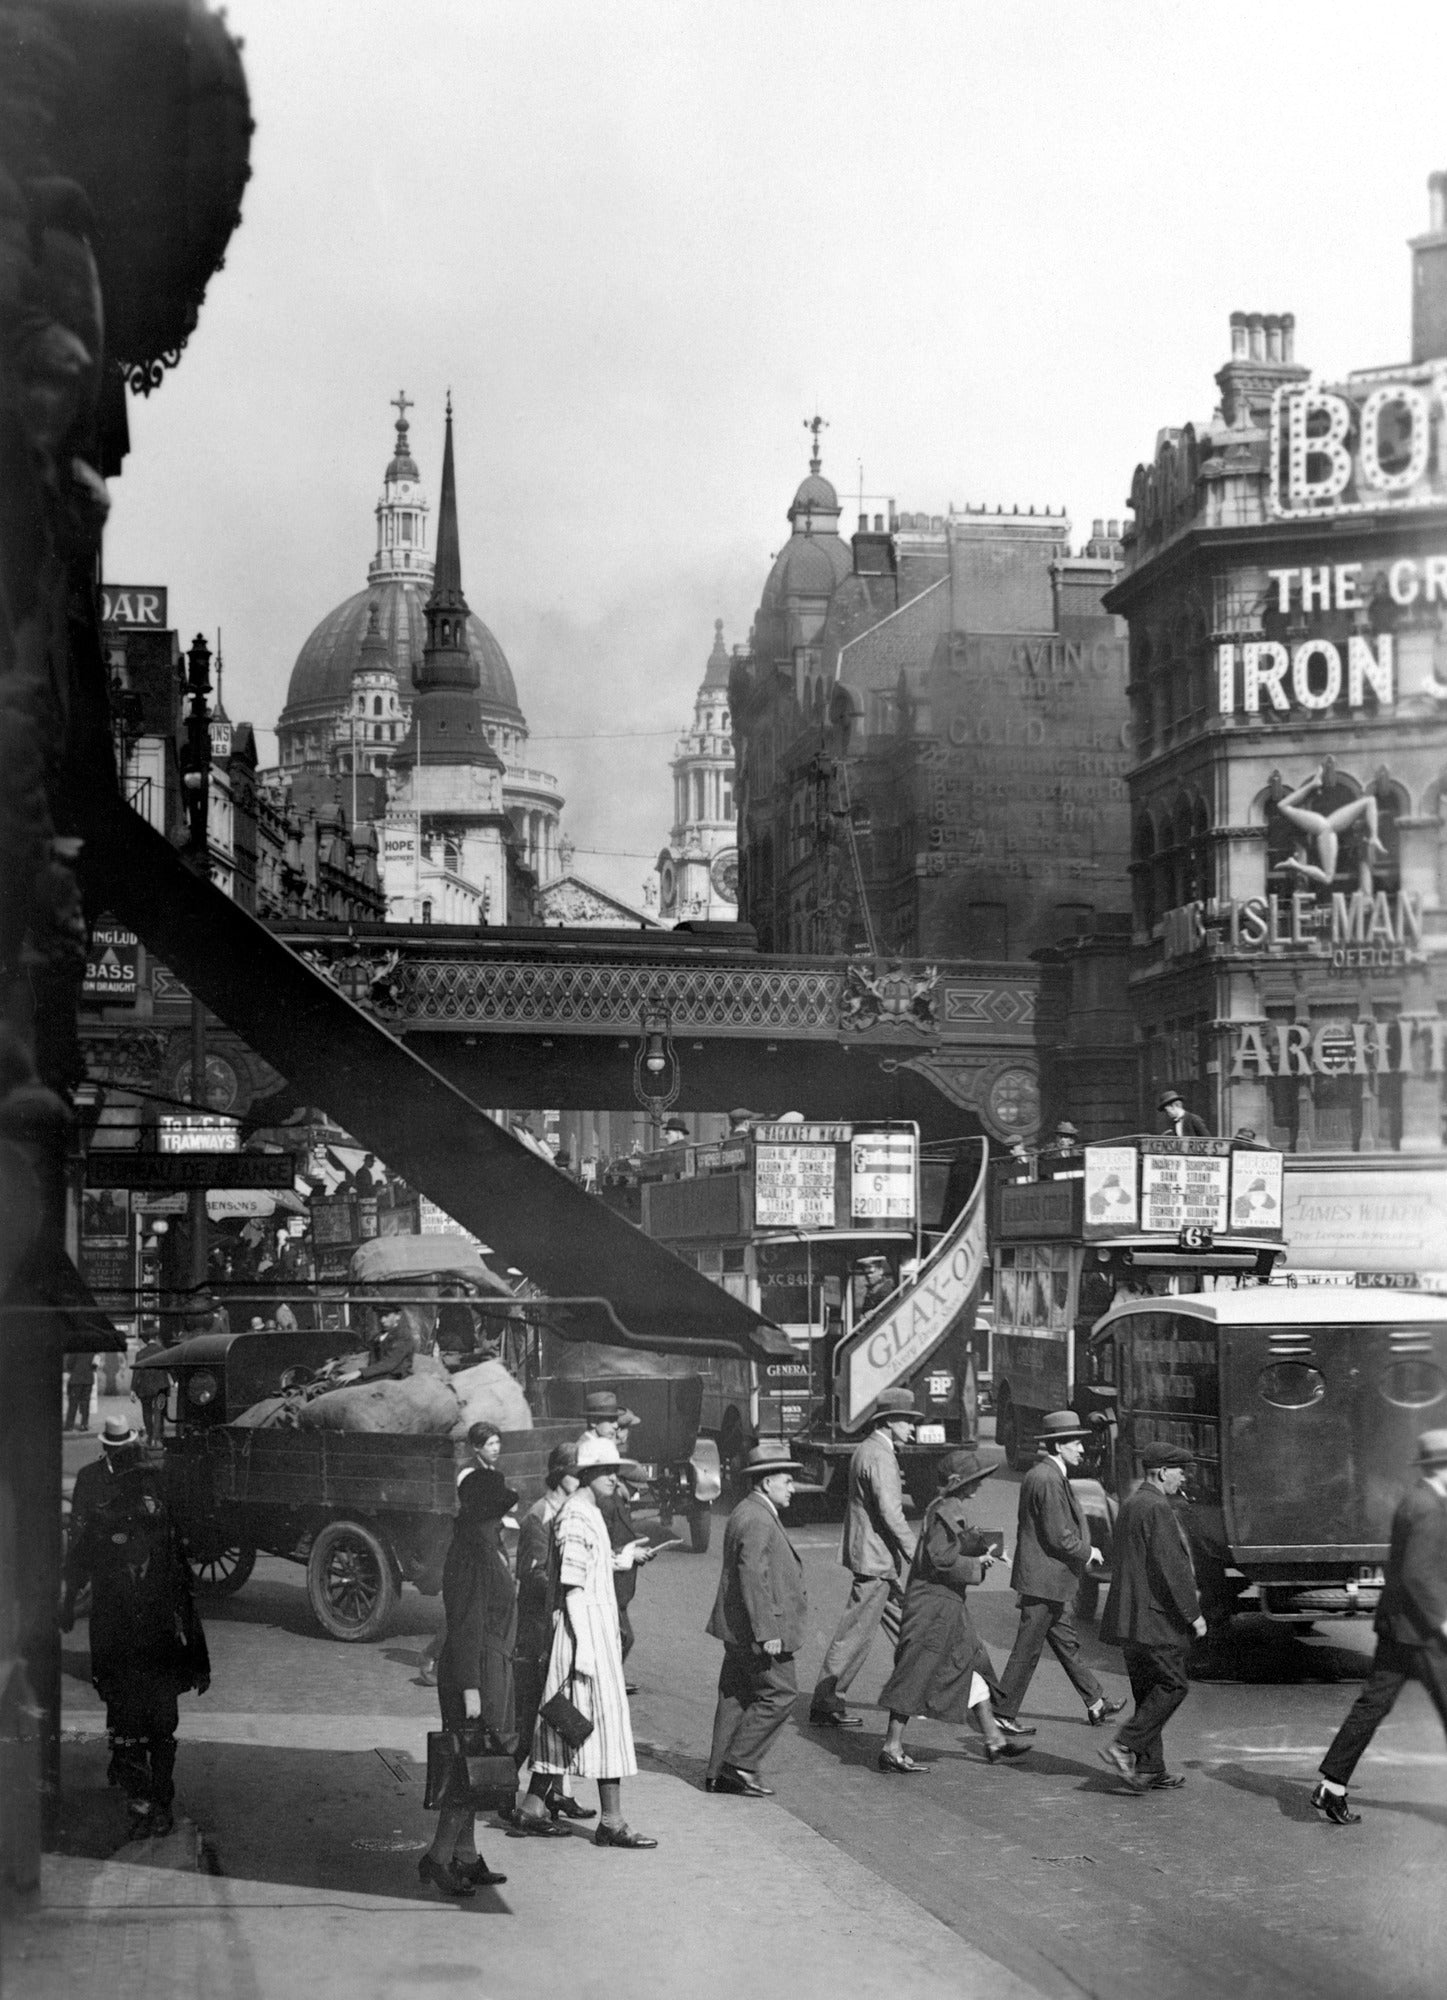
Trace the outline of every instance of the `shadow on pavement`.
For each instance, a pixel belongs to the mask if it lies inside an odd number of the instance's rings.
[[[1333,1684],[1364,1679],[1370,1663],[1361,1653],[1327,1643],[1310,1642],[1277,1624],[1262,1618],[1243,1617],[1234,1622],[1226,1639],[1195,1648],[1188,1663],[1188,1675],[1192,1681],[1282,1685],[1320,1683]]]
[[[1299,1824],[1322,1824],[1310,1804],[1311,1784],[1298,1777],[1270,1773],[1233,1764],[1217,1764],[1194,1761],[1186,1767],[1198,1771],[1206,1778],[1251,1796],[1274,1801],[1282,1817]]]

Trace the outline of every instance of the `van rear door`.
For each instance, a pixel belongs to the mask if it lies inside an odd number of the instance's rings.
[[[1410,1474],[1416,1436],[1447,1403],[1447,1325],[1384,1322],[1354,1325],[1345,1319],[1337,1324],[1290,1323],[1222,1328],[1224,1494],[1228,1539],[1238,1561],[1384,1561],[1393,1511]]]

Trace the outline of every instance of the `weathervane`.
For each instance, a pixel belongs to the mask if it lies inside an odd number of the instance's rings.
[[[804,420],[804,427],[813,434],[813,446],[810,459],[810,472],[817,475],[821,468],[820,445],[820,431],[828,426],[828,420],[823,419],[817,411],[811,419]]]

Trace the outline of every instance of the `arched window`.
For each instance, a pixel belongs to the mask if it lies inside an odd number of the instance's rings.
[[[373,715],[380,716],[383,712],[383,701],[381,695],[374,696],[373,707]]]

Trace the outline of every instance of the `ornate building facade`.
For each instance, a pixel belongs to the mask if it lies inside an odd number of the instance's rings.
[[[434,555],[431,508],[411,446],[404,394],[396,399],[395,443],[376,508],[376,543],[363,588],[319,622],[297,656],[278,726],[280,769],[298,796],[322,790],[379,826],[390,818],[396,839],[389,878],[397,901],[388,907],[394,921],[423,921],[422,906],[431,904],[431,922],[504,922],[507,904],[491,874],[474,882],[458,870],[463,848],[439,821],[435,841],[423,834],[423,849],[409,855],[400,833],[397,771],[403,743],[416,744],[414,717],[428,642],[427,605],[434,590],[444,526],[439,509]],[[511,825],[510,848],[516,864],[541,887],[560,876],[562,794],[554,777],[527,762],[528,729],[507,657],[486,624],[469,609],[449,622],[448,652],[457,664],[465,653],[471,677],[467,686],[476,749],[485,746],[500,766],[500,809]],[[419,887],[423,867],[435,867],[432,890],[424,896]],[[437,785],[424,779],[419,788],[430,796]]]
[[[1447,470],[1441,443],[1447,398],[1447,177],[1434,176],[1432,233],[1416,242],[1412,360],[1318,384],[1295,359],[1292,316],[1233,313],[1230,358],[1215,377],[1221,401],[1209,424],[1161,430],[1153,462],[1135,472],[1125,574],[1107,601],[1129,621],[1134,759],[1130,780],[1134,851],[1133,1008],[1141,1044],[1141,1112],[1170,1084],[1221,1135],[1247,1125],[1264,1141],[1322,1162],[1310,1175],[1288,1173],[1288,1191],[1314,1177],[1331,1190],[1296,1217],[1291,1263],[1353,1258],[1375,1268],[1447,1268],[1447,1175],[1442,1169],[1447,1090]],[[1430,1176],[1413,1181],[1403,1155],[1437,1155]]]
[[[722,620],[715,620],[715,639],[696,698],[693,727],[680,741],[671,767],[674,781],[674,821],[668,843],[657,860],[657,912],[666,923],[684,920],[735,921],[738,901],[738,852],[734,789],[734,752],[728,701],[728,683],[731,660],[724,643]]]

